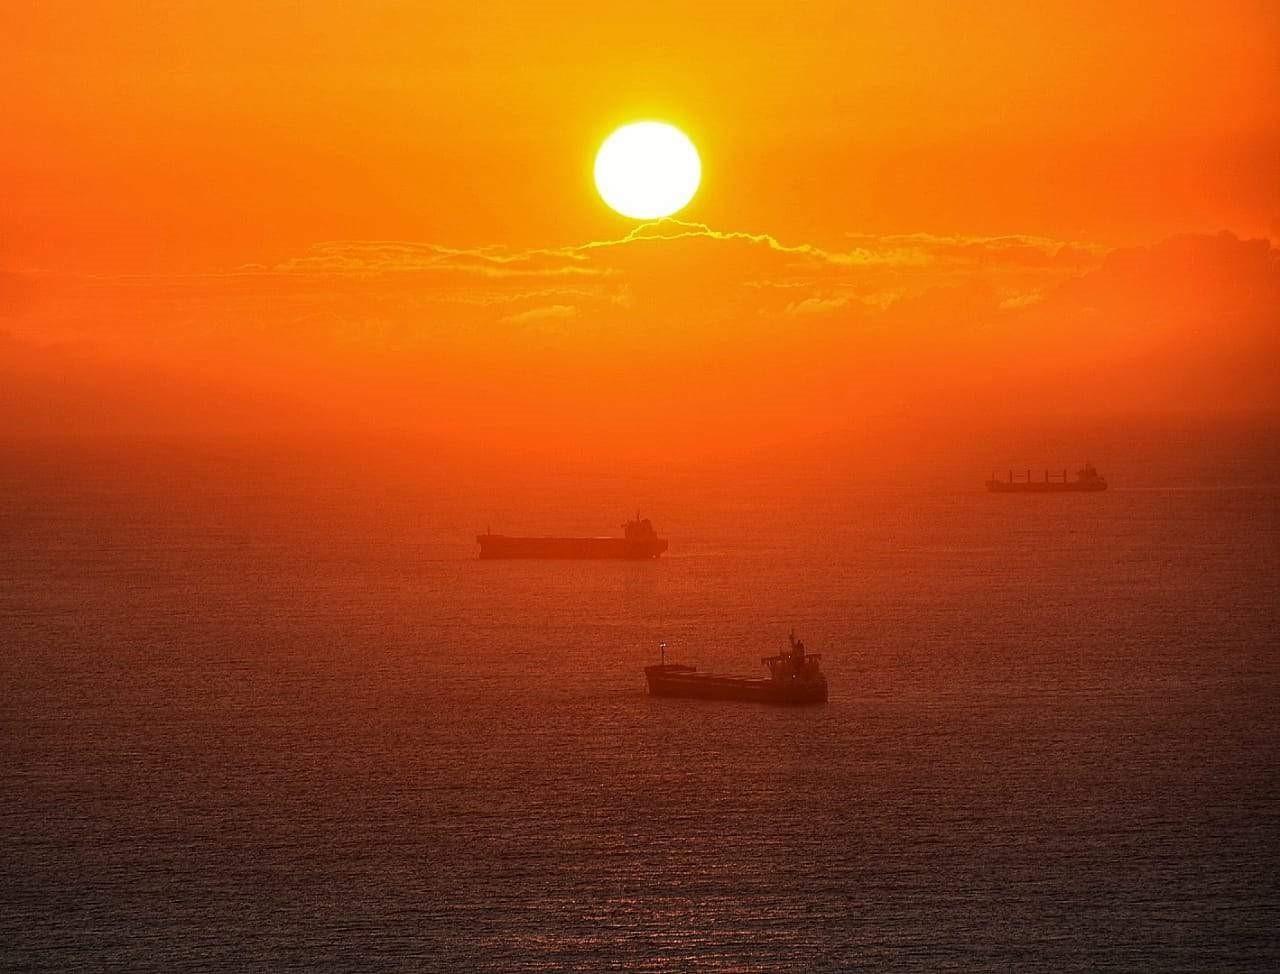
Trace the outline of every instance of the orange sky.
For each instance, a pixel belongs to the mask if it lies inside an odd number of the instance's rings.
[[[1013,394],[1046,411],[1275,409],[1280,293],[1280,9],[1274,3],[805,3],[772,5],[389,3],[51,3],[7,5],[0,13],[0,96],[7,137],[0,163],[0,432],[341,425],[419,429],[459,437],[540,435],[580,448],[621,435],[696,443],[700,429],[734,440],[844,428],[860,417],[993,409]],[[607,210],[590,185],[591,156],[612,127],[640,117],[661,117],[687,130],[703,154],[704,186],[676,223],[644,228]],[[1040,403],[1043,388],[1073,391]]]

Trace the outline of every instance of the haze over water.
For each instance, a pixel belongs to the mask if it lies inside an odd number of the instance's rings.
[[[1113,485],[1104,495],[1002,498],[982,491],[989,455],[901,479],[833,457],[811,464],[750,463],[627,474],[440,463],[407,448],[397,457],[228,444],[7,442],[0,467],[0,631],[3,643],[0,966],[13,969],[174,968],[532,970],[954,969],[1273,970],[1280,963],[1275,892],[1280,468],[1268,433],[1155,439],[1141,456],[1105,443],[1092,457]],[[647,698],[641,672],[665,639],[672,657],[724,672],[754,673],[792,627],[825,659],[831,703],[803,709]],[[639,504],[672,545],[657,563],[479,562],[475,531],[610,533]]]

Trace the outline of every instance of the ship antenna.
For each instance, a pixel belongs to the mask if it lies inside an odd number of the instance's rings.
[[[662,665],[665,666],[665,651],[667,644],[665,641],[660,641],[660,645],[661,661]]]

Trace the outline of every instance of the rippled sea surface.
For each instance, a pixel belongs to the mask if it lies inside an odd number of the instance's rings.
[[[1280,968],[1277,769],[1280,765],[1280,490],[1263,485],[1116,486],[1097,496],[991,497],[976,478],[923,486],[862,485],[853,477],[652,476],[644,485],[549,475],[506,486],[421,465],[387,478],[229,453],[71,456],[32,446],[8,449],[0,478],[0,849],[0,969],[848,970],[1274,970]],[[753,674],[794,625],[829,672],[831,703],[807,709],[647,698],[641,672],[666,639],[670,656],[715,670]],[[640,500],[672,545],[655,564],[477,561],[475,531],[610,533]]]

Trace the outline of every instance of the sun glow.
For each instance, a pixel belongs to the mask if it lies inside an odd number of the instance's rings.
[[[671,215],[686,206],[695,194],[701,180],[701,163],[694,144],[678,128],[662,122],[646,121],[626,125],[612,133],[601,146],[595,159],[594,174],[597,190],[608,205],[622,215],[637,219],[653,219]]]

